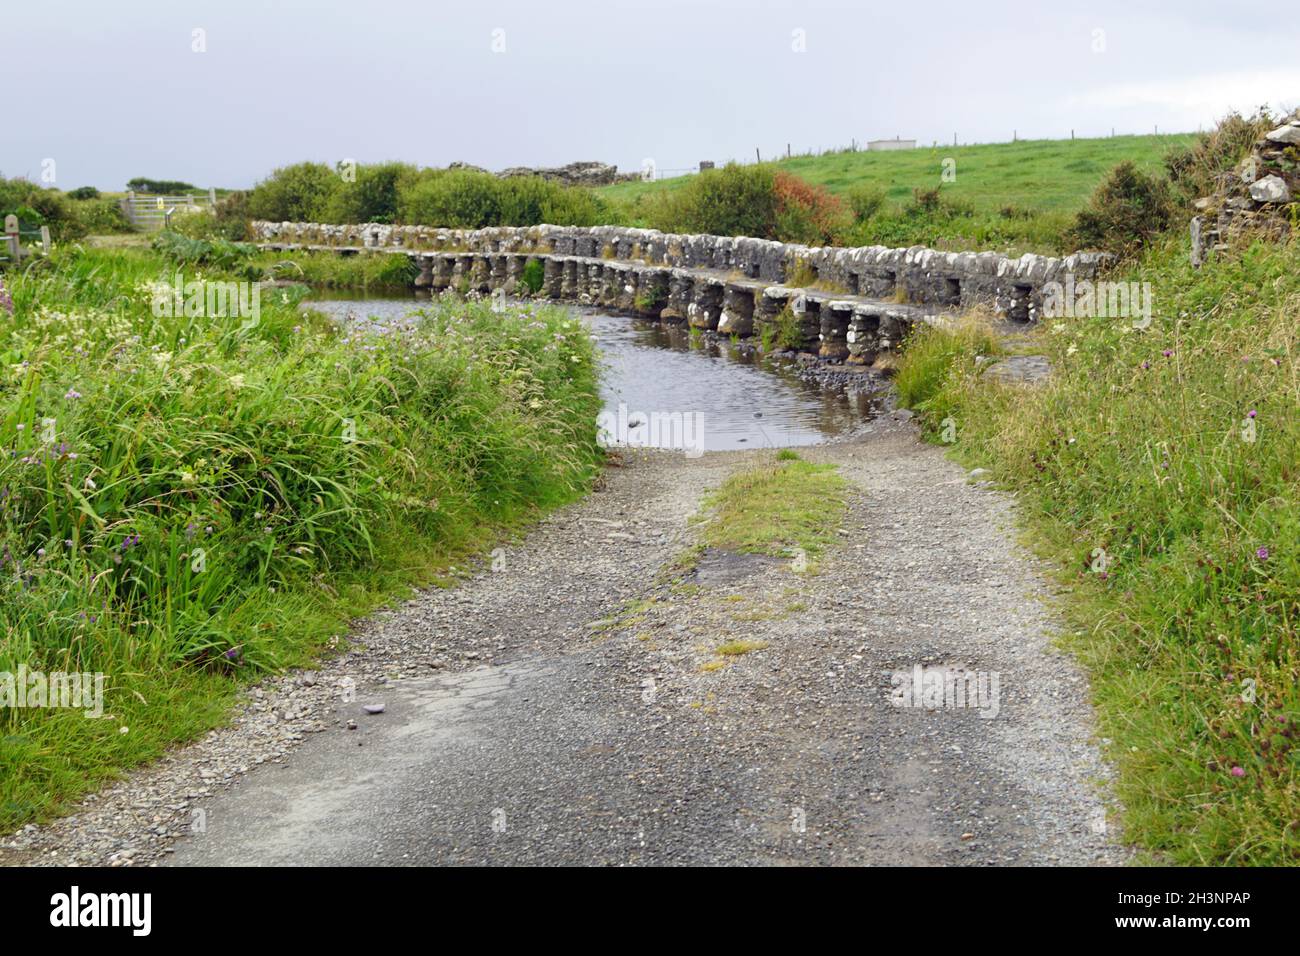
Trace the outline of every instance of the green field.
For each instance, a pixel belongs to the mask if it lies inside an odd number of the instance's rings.
[[[1164,156],[1173,147],[1191,144],[1194,133],[1067,140],[1031,140],[997,144],[927,147],[895,152],[842,151],[780,159],[776,166],[842,196],[857,187],[873,187],[885,192],[885,206],[854,238],[859,241],[898,244],[924,243],[942,248],[998,248],[1011,252],[1065,252],[1062,234],[1108,172],[1118,164],[1129,160],[1146,172],[1160,172]],[[601,188],[599,193],[622,209],[621,219],[642,224],[647,206],[657,195],[679,189],[693,178],[683,176],[651,182],[627,182]],[[918,215],[913,203],[914,191],[937,188],[954,210],[944,215]],[[953,160],[951,181],[944,182],[945,160]]]
[[[1007,143],[960,146],[943,145],[896,152],[843,151],[782,159],[776,165],[839,194],[860,183],[884,187],[890,200],[901,203],[911,199],[913,190],[942,186],[945,192],[969,202],[981,211],[996,211],[1009,204],[1035,210],[1073,212],[1080,208],[1108,170],[1121,162],[1132,161],[1147,172],[1160,169],[1163,157],[1171,147],[1191,144],[1194,133],[1068,140],[1030,140]],[[648,183],[630,182],[604,187],[599,191],[608,198],[631,200],[642,194],[677,188],[690,177],[680,176]],[[943,161],[950,158],[956,161],[956,180],[942,183]]]

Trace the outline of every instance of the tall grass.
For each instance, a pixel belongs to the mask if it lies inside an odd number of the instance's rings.
[[[105,673],[107,718],[92,720],[77,711],[0,710],[0,831],[53,812],[112,773],[213,725],[239,679],[303,661],[354,614],[373,606],[403,584],[431,580],[445,564],[511,526],[584,492],[598,465],[594,423],[599,404],[592,345],[581,324],[556,310],[498,314],[483,306],[439,302],[407,320],[338,327],[317,314],[303,314],[292,290],[266,290],[259,318],[156,318],[150,302],[174,267],[148,251],[68,251],[6,281],[16,309],[0,336],[0,669]]]
[[[1103,736],[1118,767],[1126,835],[1160,859],[1182,864],[1280,864],[1300,861],[1300,387],[1300,246],[1259,243],[1193,271],[1183,242],[1170,241],[1150,251],[1125,279],[1152,283],[1157,317],[1145,333],[1123,318],[1049,320],[1033,346],[1049,354],[1056,371],[1047,385],[1033,390],[987,384],[964,372],[971,349],[950,339],[946,375],[933,344],[904,359],[900,375],[927,381],[926,402],[956,420],[959,453],[968,463],[985,465],[1017,492],[1024,516],[1071,589],[1064,608],[1072,628],[1070,642],[1091,670]]]

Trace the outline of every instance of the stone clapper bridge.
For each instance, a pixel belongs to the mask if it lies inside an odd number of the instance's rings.
[[[1016,259],[994,252],[943,252],[923,247],[814,247],[753,238],[674,234],[618,226],[566,227],[546,225],[465,230],[378,224],[342,225],[255,221],[252,228],[258,245],[270,250],[407,255],[418,266],[417,289],[504,294],[519,299],[534,294],[521,279],[529,262],[541,262],[543,281],[535,296],[676,323],[727,336],[773,341],[785,310],[797,317],[798,350],[815,353],[825,361],[871,366],[896,349],[917,322],[944,325],[962,311],[982,305],[1014,327],[1038,321],[1046,284],[1095,279],[1107,255],[1082,252],[1059,258],[1028,254]]]

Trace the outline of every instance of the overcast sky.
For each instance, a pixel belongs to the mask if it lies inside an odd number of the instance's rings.
[[[754,155],[830,147],[898,135],[923,141],[989,142],[1023,138],[1198,129],[1232,108],[1300,106],[1300,20],[1292,1],[1012,3],[899,0],[892,2],[685,0],[562,2],[495,0],[0,0],[0,174],[41,180],[43,169],[64,189],[86,184],[117,190],[133,175],[185,180],[200,186],[249,186],[277,166],[304,159],[376,161],[393,158],[431,166],[461,160],[494,169],[598,159],[632,170],[651,157],[661,170]]]

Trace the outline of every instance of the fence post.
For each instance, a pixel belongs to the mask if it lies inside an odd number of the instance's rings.
[[[21,248],[19,238],[19,224],[16,215],[5,216],[4,227],[9,253],[16,264],[21,261]]]
[[[215,206],[217,201],[215,187],[210,187],[208,191],[208,198],[210,211],[215,209]]]
[[[133,190],[128,190],[126,197],[122,202],[123,211],[130,224],[134,228],[136,224],[135,217],[135,194]]]
[[[41,240],[44,254],[48,256],[51,251],[51,238],[50,231],[48,226],[42,225],[40,229]]]

